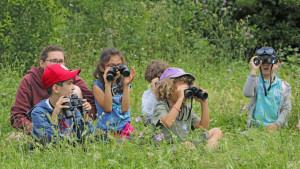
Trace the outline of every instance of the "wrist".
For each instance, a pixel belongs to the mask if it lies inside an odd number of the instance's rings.
[[[257,70],[251,70],[250,74],[254,75],[258,74],[257,73],[256,74]]]

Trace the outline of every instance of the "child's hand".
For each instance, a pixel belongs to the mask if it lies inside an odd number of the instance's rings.
[[[64,98],[64,96],[61,96],[57,102],[56,102],[52,115],[56,115],[56,116],[60,114],[62,109],[64,108],[68,108],[70,107],[62,104],[66,103],[71,101],[70,100],[69,98]]]
[[[104,82],[105,84],[109,84],[112,82],[107,81],[106,77],[108,72],[111,68],[112,67],[105,67],[105,70],[103,76]]]
[[[82,106],[85,110],[90,111],[91,110],[91,106],[89,102],[88,103],[86,99],[83,99],[84,104],[83,102]]]
[[[131,68],[131,72],[129,77],[124,77],[123,80],[123,85],[126,86],[127,86],[132,82],[136,75],[135,69],[133,68]]]
[[[184,94],[184,90],[188,89],[189,86],[187,84],[184,84],[177,86],[176,91],[178,100],[179,99],[183,99],[185,97]]]
[[[159,80],[159,78],[154,78],[153,80],[152,78],[151,85],[152,92],[154,95],[154,91],[156,84]]]
[[[261,67],[262,61],[260,61],[259,65],[256,66],[254,63],[254,59],[259,57],[257,56],[253,56],[255,57],[252,57],[249,63],[251,67],[251,74],[256,75],[257,70],[259,70],[260,65]]]
[[[195,97],[194,98],[195,100],[201,103],[201,104],[209,102],[207,100],[203,100],[199,98]],[[201,86],[197,86],[204,92],[206,92]]]

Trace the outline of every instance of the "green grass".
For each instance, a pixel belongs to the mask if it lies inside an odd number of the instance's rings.
[[[48,146],[43,149],[39,149],[29,150],[28,140],[24,139],[19,142],[10,143],[4,140],[10,131],[16,131],[16,129],[12,128],[9,121],[10,113],[10,108],[14,101],[17,88],[24,74],[14,69],[8,67],[0,73],[0,77],[1,81],[0,86],[0,150],[1,168],[116,168],[236,168],[300,168],[300,141],[299,132],[296,128],[296,122],[300,119],[299,96],[300,91],[298,75],[290,71],[289,67],[282,67],[277,75],[292,85],[292,114],[289,121],[290,128],[272,132],[260,128],[244,131],[247,118],[247,110],[241,111],[244,106],[249,104],[249,99],[243,96],[242,91],[246,78],[250,71],[247,63],[239,61],[230,62],[226,61],[222,64],[201,62],[203,61],[187,57],[177,57],[175,63],[170,63],[171,66],[179,67],[196,76],[196,80],[195,84],[203,87],[209,94],[210,128],[219,127],[223,131],[224,137],[220,142],[219,146],[214,150],[201,146],[199,150],[187,152],[182,145],[176,144],[176,152],[172,149],[168,149],[165,143],[158,147],[154,147],[151,143],[151,129],[144,127],[142,121],[136,122],[134,117],[141,116],[141,98],[143,93],[149,86],[143,76],[148,59],[141,62],[129,61],[128,66],[135,66],[137,75],[132,84],[131,99],[131,110],[132,124],[136,129],[135,137],[131,142],[119,143],[114,140],[107,144],[100,142],[96,142],[80,146],[74,148],[63,143],[57,147]],[[68,68],[82,68],[81,76],[90,88],[93,81],[92,73],[98,58],[95,56],[80,64],[75,64],[77,60],[71,57],[72,61]],[[194,102],[193,106],[196,113],[200,116],[200,104]],[[195,131],[193,135],[200,134],[200,131]],[[143,132],[143,136],[139,138],[139,132]],[[225,69],[231,69],[230,73]]]

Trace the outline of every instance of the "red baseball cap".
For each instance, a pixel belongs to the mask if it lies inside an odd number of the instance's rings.
[[[69,71],[65,66],[58,64],[54,64],[46,67],[44,72],[41,78],[42,85],[44,89],[46,89],[52,86],[58,82],[61,81],[65,81],[73,78],[78,74],[80,73],[81,69],[78,69],[74,71]]]

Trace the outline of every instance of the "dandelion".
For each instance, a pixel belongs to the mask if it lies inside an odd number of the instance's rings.
[[[2,96],[6,96],[7,94],[8,93],[3,93]]]
[[[225,70],[229,72],[232,70],[228,68]]]
[[[139,116],[136,118],[135,117],[136,122],[137,122],[143,119]]]
[[[299,50],[298,46],[297,48],[296,46],[295,51],[298,52]]]
[[[163,137],[164,139],[164,134],[162,133],[155,136],[155,138],[156,140],[161,141],[162,141]]]
[[[225,11],[227,9],[225,8],[221,8],[221,11]]]
[[[246,30],[247,28],[247,26],[244,26],[243,29]]]
[[[143,136],[143,132],[139,132],[139,134],[138,138],[141,138]]]

